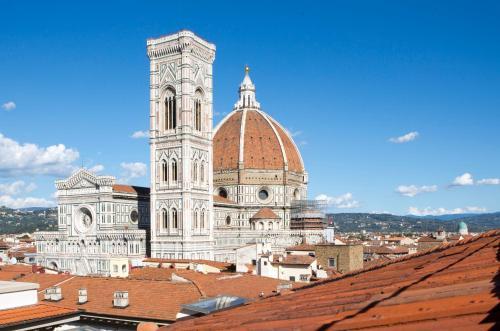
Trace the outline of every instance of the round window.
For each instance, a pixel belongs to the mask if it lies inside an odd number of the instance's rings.
[[[218,196],[219,195],[221,197],[226,198],[228,197],[228,193],[227,193],[226,189],[222,188],[219,188]]]
[[[139,215],[137,210],[132,210],[130,214],[130,219],[132,223],[137,223],[139,219]]]
[[[258,194],[260,200],[267,200],[269,197],[269,192],[265,189],[261,189]]]

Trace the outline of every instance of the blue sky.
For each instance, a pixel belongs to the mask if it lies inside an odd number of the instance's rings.
[[[233,108],[245,63],[251,67],[251,76],[257,87],[257,97],[264,109],[291,131],[301,151],[310,176],[309,197],[326,196],[333,212],[367,211],[422,214],[500,210],[500,4],[495,1],[377,1],[274,2],[193,2],[174,5],[165,1],[67,1],[56,2],[2,1],[0,5],[0,141],[0,204],[15,206],[51,204],[55,190],[53,181],[81,165],[102,168],[101,173],[113,175],[132,184],[149,185],[149,178],[142,164],[148,164],[148,139],[132,139],[131,134],[148,128],[148,60],[145,53],[146,39],[188,28],[218,46],[214,69],[214,97],[215,125]]]

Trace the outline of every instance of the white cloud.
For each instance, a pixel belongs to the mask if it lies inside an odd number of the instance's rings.
[[[429,186],[425,185],[419,187],[415,185],[411,185],[407,186],[405,185],[401,185],[396,188],[396,192],[403,196],[412,197],[422,193],[432,192],[436,192],[438,189],[437,185],[431,185]]]
[[[16,108],[16,104],[12,101],[8,101],[10,102],[7,102],[3,104],[2,104],[1,108],[7,111],[14,110]]]
[[[147,165],[141,162],[137,162],[127,163],[124,162],[120,164],[123,170],[122,177],[123,175],[122,181],[127,182],[131,179],[145,176],[147,172]]]
[[[87,169],[91,172],[95,173],[99,173],[103,171],[104,170],[104,166],[100,164],[96,164],[98,165],[95,165],[89,169]]]
[[[149,134],[148,131],[135,131],[131,136],[131,138],[138,139],[145,138],[149,138]]]
[[[56,205],[54,201],[47,200],[42,198],[29,197],[19,198],[14,198],[9,195],[0,195],[0,206],[7,206],[5,207],[16,209],[30,207],[51,207]]]
[[[482,179],[477,181],[477,184],[480,185],[500,185],[500,178],[485,178],[487,179]]]
[[[470,173],[466,172],[466,173],[456,177],[452,183],[451,185],[454,186],[467,186],[475,184],[472,176]]]
[[[79,153],[75,150],[67,148],[62,144],[54,145],[46,147],[40,147],[35,144],[27,143],[22,144],[16,141],[6,137],[0,133],[0,177],[4,176],[21,175],[33,175],[42,174],[60,176],[65,176],[71,173],[74,168],[72,162],[79,158]]]
[[[356,208],[360,205],[358,201],[354,200],[352,193],[345,193],[345,194],[335,197],[331,197],[324,194],[322,194],[318,195],[315,199],[324,201],[330,206],[341,209],[347,209]]]
[[[17,195],[21,193],[28,193],[34,191],[37,187],[35,183],[31,183],[27,184],[23,181],[19,180],[14,182],[5,184],[0,184],[0,194],[11,195]]]
[[[414,207],[409,207],[408,213],[412,215],[419,216],[425,216],[430,215],[435,216],[451,214],[477,213],[483,213],[487,211],[486,208],[480,207],[471,206],[462,208],[447,209],[442,207],[433,209],[434,208],[428,207],[421,209]]]
[[[393,137],[389,139],[390,142],[395,143],[406,143],[415,140],[419,135],[419,133],[415,131],[411,132],[410,132],[402,136],[397,137]]]

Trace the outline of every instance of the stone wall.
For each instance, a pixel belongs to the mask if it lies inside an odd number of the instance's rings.
[[[320,265],[325,269],[329,267],[328,260],[333,258],[335,261],[335,270],[344,273],[363,268],[363,249],[362,245],[341,245],[321,244],[315,246],[315,252],[318,263]]]

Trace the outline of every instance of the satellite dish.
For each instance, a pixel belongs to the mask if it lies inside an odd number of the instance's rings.
[[[17,264],[17,259],[14,257],[13,257],[9,260],[10,264]]]

